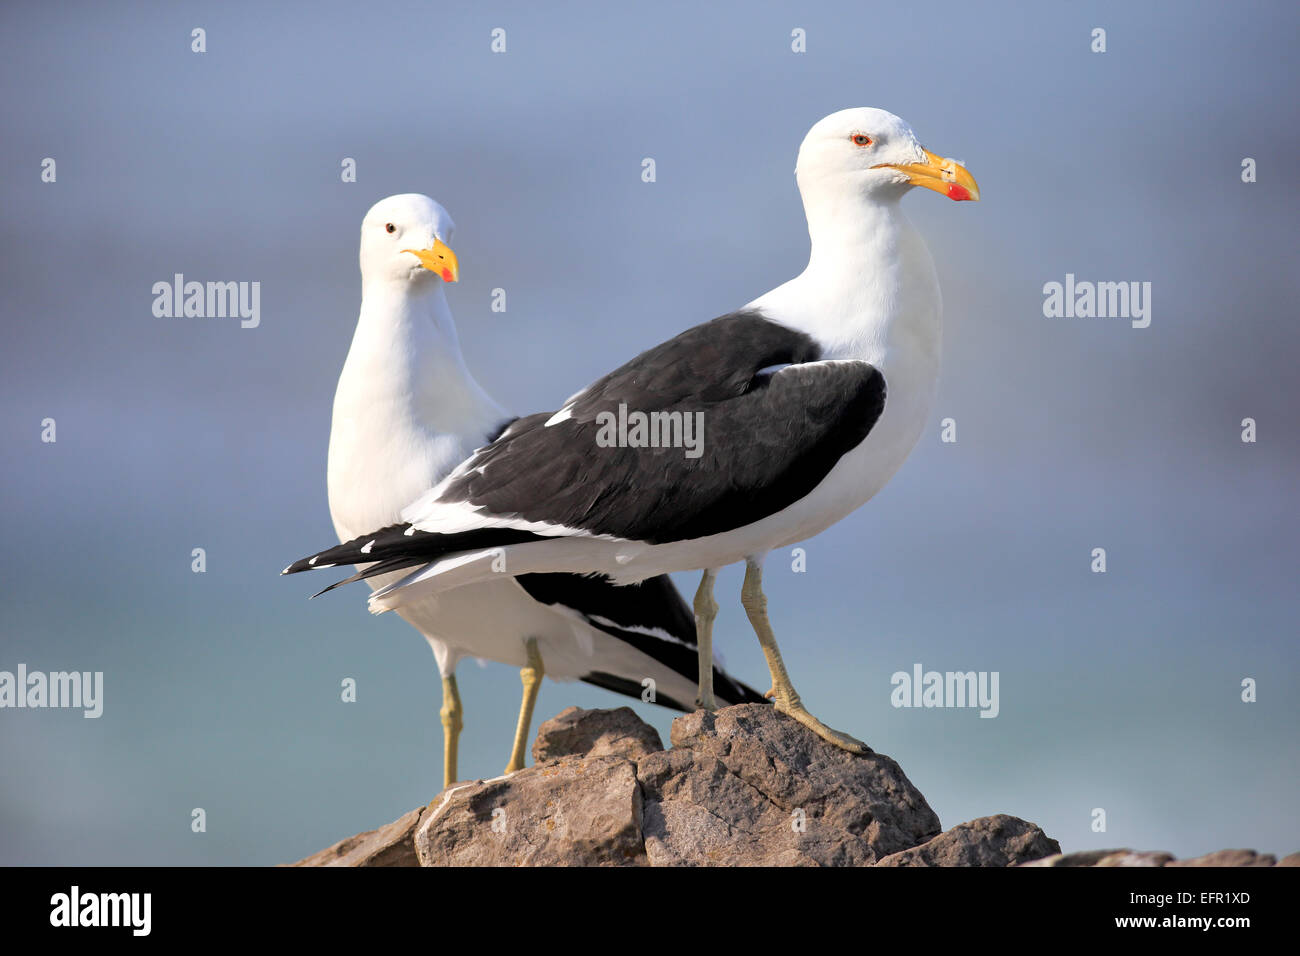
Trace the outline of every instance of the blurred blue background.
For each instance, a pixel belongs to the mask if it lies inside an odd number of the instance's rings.
[[[0,669],[104,671],[105,712],[0,710],[0,863],[270,863],[293,860],[431,800],[441,785],[438,675],[426,643],[396,616],[368,616],[363,585],[308,603],[323,580],[276,577],[286,562],[332,542],[324,486],[331,399],[358,312],[358,223],[374,200],[404,190],[430,193],[455,216],[462,282],[449,291],[469,363],[488,390],[517,412],[545,409],[639,350],[747,301],[802,269],[808,241],[791,169],[803,132],[822,115],[848,106],[877,105],[907,118],[928,148],[967,163],[985,200],[960,206],[919,189],[904,202],[937,260],[946,300],[945,370],[931,428],[897,478],[863,510],[807,544],[807,573],[773,554],[766,575],[774,622],[797,686],[818,716],[897,758],[948,826],[998,811],[1030,818],[1070,850],[1123,845],[1191,855],[1223,847],[1300,850],[1296,595],[1297,376],[1296,5],[1282,3],[814,4],[476,5],[313,3],[273,9],[259,3],[4,5],[0,18],[2,248]],[[518,701],[517,671],[462,665],[464,776],[494,776],[505,764]],[[1000,671],[1001,714],[891,708],[889,675],[920,662],[926,669]],[[1081,279],[1152,281],[1152,322],[1044,318],[1042,285],[1070,272]],[[151,286],[180,272],[190,279],[260,281],[262,321],[154,318]],[[717,643],[728,667],[763,688],[767,670],[741,610],[736,569],[720,580]],[[628,701],[590,687],[546,683],[538,720],[572,704],[613,707]],[[666,737],[672,714],[635,702]],[[1107,548],[1108,573],[1090,573],[1092,548]],[[342,678],[358,680],[358,702],[340,703]],[[1240,441],[1242,418],[1258,420],[1258,443]],[[943,417],[957,420],[958,442],[939,442]],[[1240,701],[1244,677],[1258,680],[1258,703]],[[1241,182],[1242,158],[1258,161],[1258,183]],[[342,158],[356,158],[357,183],[340,182]],[[1090,52],[1092,28],[1107,30],[1107,53]],[[489,52],[494,27],[507,30],[507,53]],[[192,28],[206,29],[207,53],[190,52]],[[57,160],[57,183],[40,181],[42,158]],[[39,441],[45,417],[57,420],[57,444]],[[206,809],[207,833],[190,832],[193,807]],[[191,573],[194,547],[207,549],[207,573]],[[656,159],[657,183],[641,182],[642,158]],[[495,287],[507,290],[508,312],[489,310]],[[806,30],[807,53],[791,52],[792,29]],[[1107,810],[1107,833],[1090,829],[1096,807]]]

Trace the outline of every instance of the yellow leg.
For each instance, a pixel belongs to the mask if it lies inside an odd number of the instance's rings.
[[[717,706],[713,691],[713,672],[712,629],[719,607],[713,595],[716,569],[705,569],[694,599],[694,611],[697,634],[699,682],[696,706],[707,711],[715,711]]]
[[[462,711],[455,674],[442,677],[443,703],[440,713],[444,731],[444,789],[456,781],[457,775],[458,741],[460,732],[463,726]]]
[[[793,686],[780,654],[766,611],[766,599],[762,589],[761,566],[749,560],[742,589],[742,602],[765,655],[772,678],[772,689],[767,696],[774,698],[775,709],[789,716],[810,729],[823,739],[849,752],[861,754],[869,752],[870,748],[853,737],[831,729],[811,715],[803,705]]]
[[[521,669],[520,674],[523,687],[523,694],[514,743],[510,761],[504,773],[510,774],[522,769],[525,764],[525,751],[534,708],[544,673],[544,665],[534,637],[524,642],[527,650],[528,665]]]

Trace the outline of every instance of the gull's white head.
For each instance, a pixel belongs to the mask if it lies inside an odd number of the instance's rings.
[[[979,189],[971,174],[955,161],[941,157],[923,148],[910,126],[900,118],[884,110],[863,107],[839,111],[820,120],[811,128],[801,144],[796,165],[796,178],[805,200],[813,194],[841,197],[854,194],[871,199],[896,199],[916,185],[931,189],[955,200],[979,200]]]
[[[454,223],[444,208],[425,195],[412,193],[391,196],[376,203],[364,217],[361,230],[360,263],[363,281],[432,282],[455,282],[458,278],[458,262],[449,245],[454,231]]]

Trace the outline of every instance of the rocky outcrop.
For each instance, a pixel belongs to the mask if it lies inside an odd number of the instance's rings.
[[[1004,867],[1060,853],[1060,846],[1037,826],[1015,817],[999,814],[961,824],[923,844],[891,855],[878,862],[879,866],[959,866]]]
[[[696,712],[677,719],[672,727],[672,749],[642,757],[637,766],[644,799],[644,834],[647,859],[653,865],[866,865],[937,835],[940,830],[938,817],[892,759],[876,752],[858,757],[830,745],[766,705],[749,704],[727,708],[716,713]]]
[[[628,707],[606,710],[584,710],[577,707],[571,707],[540,726],[532,750],[534,761],[539,764],[571,756],[595,757],[618,756],[633,760],[664,750],[658,731],[643,721]]]
[[[449,788],[431,807],[414,836],[414,848],[421,866],[574,865],[634,865],[646,862],[641,831],[642,805],[634,764],[621,756],[574,757],[538,766],[500,779]]]
[[[1292,854],[1279,861],[1272,854],[1259,854],[1252,850],[1222,850],[1198,857],[1179,860],[1165,852],[1139,852],[1128,849],[1105,849],[1054,855],[1018,865],[1024,866],[1069,867],[1249,867],[1300,866],[1300,853]]]
[[[881,754],[851,755],[830,745],[766,705],[750,704],[684,715],[673,722],[670,748],[628,708],[586,711],[573,706],[540,727],[533,749],[535,765],[506,777],[455,784],[425,806],[380,829],[364,832],[292,865],[301,866],[923,866],[1271,866],[1275,858],[1248,851],[1228,851],[1179,862],[1168,854],[1110,850],[1067,854],[1035,824],[1003,814],[975,819],[942,833],[937,816],[893,759]],[[1299,865],[1300,853],[1276,865]]]
[[[296,866],[337,866],[350,867],[419,866],[413,840],[423,815],[422,808],[411,811],[392,823],[351,837],[291,865]]]

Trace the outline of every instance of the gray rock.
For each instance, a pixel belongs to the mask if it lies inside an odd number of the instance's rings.
[[[1062,854],[1058,853],[1045,858],[1019,864],[1021,866],[1064,867],[1162,867],[1175,858],[1171,855],[1163,852],[1139,852],[1128,849],[1104,849]]]
[[[1005,867],[1060,853],[1060,846],[1037,826],[1019,818],[1003,814],[981,818],[956,826],[921,845],[890,855],[879,861],[878,866],[950,866]]]
[[[1149,851],[1139,852],[1126,850],[1116,853],[1112,853],[1098,861],[1094,866],[1101,867],[1161,867],[1169,864],[1174,858],[1172,854],[1156,851]]]
[[[1276,864],[1276,858],[1270,854],[1261,855],[1250,849],[1228,849],[1214,852],[1198,857],[1181,860],[1174,860],[1166,865],[1173,867],[1270,867]]]
[[[1018,864],[1020,866],[1045,867],[1091,867],[1108,858],[1133,854],[1130,849],[1103,849],[1099,850],[1080,851],[1066,854],[1059,853],[1040,859]]]
[[[414,836],[425,808],[421,807],[411,811],[392,823],[351,837],[289,866],[323,866],[360,867],[419,866],[414,844]]]
[[[713,714],[700,711],[677,718],[672,728],[673,749],[641,758],[637,764],[645,805],[645,849],[651,865],[863,865],[926,840],[940,831],[938,817],[892,759],[879,754],[853,755],[832,746],[766,704],[730,706]]]
[[[1258,854],[1252,850],[1225,850],[1186,860],[1176,860],[1171,854],[1163,852],[1137,852],[1127,849],[1111,849],[1059,854],[1022,864],[1022,866],[1143,867],[1233,867],[1239,866],[1266,867],[1277,865],[1300,865],[1300,854],[1285,858],[1279,863],[1272,854]]]
[[[415,835],[415,848],[421,866],[640,865],[646,861],[641,831],[642,801],[634,764],[620,756],[590,757],[573,756],[525,769],[506,777],[454,786],[434,801]]]
[[[541,725],[532,749],[535,762],[541,763],[567,756],[579,755],[594,757],[615,755],[633,759],[663,750],[663,744],[656,730],[642,720],[628,707],[606,710],[584,710],[573,705]]]

